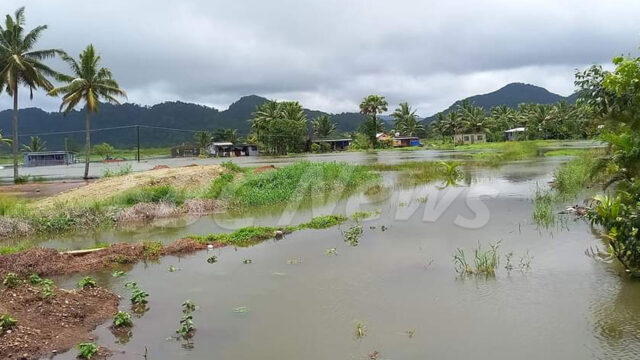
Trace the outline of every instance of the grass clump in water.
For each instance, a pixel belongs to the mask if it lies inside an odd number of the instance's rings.
[[[157,241],[145,240],[142,244],[143,250],[143,254],[146,259],[154,259],[160,257],[162,254],[164,246],[163,246],[162,242]]]
[[[313,229],[323,229],[335,226],[340,224],[346,221],[348,219],[342,215],[324,215],[312,218],[311,221],[305,224],[301,224],[305,227]]]
[[[535,194],[534,211],[533,215],[534,221],[539,225],[548,228],[554,224],[556,216],[554,212],[554,205],[555,201],[553,193],[549,190],[542,190],[538,188]]]
[[[366,184],[379,179],[379,175],[371,171],[366,167],[334,162],[316,163],[312,162],[302,161],[272,171],[257,173],[247,173],[237,184],[233,183],[227,196],[230,203],[237,206],[259,206],[279,204],[300,201],[307,199],[321,197],[327,198],[346,195],[358,189]]]
[[[479,243],[478,246],[474,251],[474,263],[470,264],[466,259],[466,255],[463,249],[459,248],[457,250],[453,257],[456,272],[461,275],[465,276],[472,275],[477,275],[494,276],[499,263],[499,255],[498,251],[500,244],[500,240],[495,244],[489,244],[489,249],[484,251]]]

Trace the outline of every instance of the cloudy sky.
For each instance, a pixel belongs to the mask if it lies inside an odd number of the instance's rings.
[[[130,103],[149,104],[170,100],[195,102],[223,109],[242,95],[255,94],[282,100],[299,100],[305,107],[332,112],[356,111],[360,99],[371,92],[385,95],[392,107],[407,100],[423,115],[430,115],[449,106],[455,100],[480,93],[493,91],[510,82],[524,82],[542,86],[561,95],[573,93],[573,71],[593,63],[606,63],[617,54],[636,54],[640,39],[640,0],[586,0],[572,1],[531,0],[460,1],[405,0],[385,1],[363,0],[134,0],[86,1],[74,0],[2,0],[1,13],[8,13],[26,5],[27,28],[46,23],[49,27],[38,46],[60,48],[75,56],[89,43],[93,43],[128,94]],[[55,111],[59,100],[38,92],[33,101],[21,98],[21,107],[36,106]],[[0,109],[10,108],[12,102],[4,93],[0,98]],[[62,63],[51,62],[57,69],[66,70]]]

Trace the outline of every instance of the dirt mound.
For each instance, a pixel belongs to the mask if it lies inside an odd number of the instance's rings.
[[[94,271],[116,267],[127,264],[133,264],[144,259],[151,259],[166,255],[178,255],[206,248],[206,246],[191,239],[182,239],[164,247],[151,251],[147,249],[145,244],[128,244],[122,243],[114,244],[106,248],[84,253],[59,253],[55,249],[43,248],[34,248],[26,251],[8,255],[0,256],[0,277],[4,277],[7,273],[12,272],[24,277],[35,273],[41,276],[61,275]]]
[[[226,169],[218,165],[197,166],[197,165],[192,167],[170,168],[166,168],[153,170],[116,177],[103,179],[94,182],[84,187],[79,188],[37,201],[34,206],[41,209],[67,204],[71,204],[85,201],[88,199],[105,199],[128,190],[145,186],[162,185],[170,185],[180,189],[197,189],[207,184],[226,170]]]
[[[184,213],[195,215],[199,215],[210,214],[226,210],[226,204],[221,201],[210,199],[189,199],[182,205],[182,209]]]
[[[0,314],[6,313],[17,320],[17,325],[0,335],[0,359],[36,359],[51,355],[54,351],[60,353],[69,349],[80,342],[90,339],[90,331],[112,317],[117,312],[119,300],[116,295],[102,288],[67,290],[54,288],[54,295],[46,299],[42,299],[42,288],[27,285],[22,285],[16,288],[0,290]]]
[[[257,168],[252,171],[255,173],[259,173],[267,171],[276,170],[277,168],[273,165],[267,165],[269,166],[264,166]]]
[[[163,164],[159,165],[157,165],[152,168],[151,170],[167,169],[171,167],[168,166]]]
[[[167,203],[162,202],[158,203],[140,203],[119,212],[116,216],[116,222],[120,224],[124,224],[133,222],[148,221],[159,218],[166,218],[176,216],[180,214],[179,210],[175,205]]]

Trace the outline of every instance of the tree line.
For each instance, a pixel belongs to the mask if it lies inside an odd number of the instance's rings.
[[[576,139],[592,137],[597,131],[597,123],[594,118],[590,107],[580,104],[570,104],[566,102],[560,102],[556,104],[520,104],[516,110],[506,106],[495,106],[487,111],[465,100],[454,110],[447,113],[439,113],[429,129],[430,135],[435,138],[450,139],[454,134],[484,133],[489,141],[500,141],[504,139],[504,131],[520,127],[526,128],[522,135],[522,140],[541,139]]]

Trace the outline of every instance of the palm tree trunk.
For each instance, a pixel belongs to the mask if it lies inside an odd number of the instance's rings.
[[[84,177],[83,177],[85,180],[89,179],[89,167],[91,151],[90,125],[90,112],[87,108],[86,111],[86,128],[85,141],[86,151],[85,166]]]
[[[377,136],[377,119],[375,115],[373,115],[372,118],[373,123],[372,124],[372,129],[373,131],[371,135],[371,140],[372,148],[374,149],[376,148]]]
[[[14,183],[18,180],[19,175],[18,168],[18,149],[19,145],[18,136],[18,89],[17,84],[14,88],[13,97],[14,97],[13,102],[13,142],[12,146],[13,152],[13,163]]]

